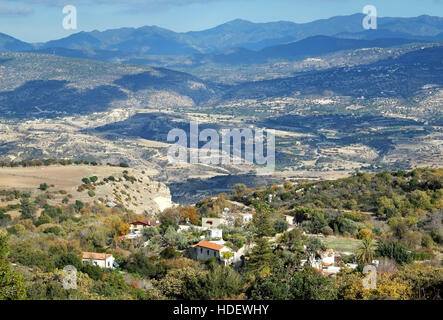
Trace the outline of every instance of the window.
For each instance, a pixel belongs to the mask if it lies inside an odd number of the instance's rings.
[[[214,257],[216,257],[216,252],[214,250]]]
[[[209,250],[207,250],[207,254],[209,257]]]

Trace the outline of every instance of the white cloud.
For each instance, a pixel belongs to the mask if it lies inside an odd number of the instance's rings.
[[[5,6],[0,4],[0,16],[23,16],[28,15],[33,13],[34,11],[31,7],[25,6],[12,6],[14,7],[9,6]]]

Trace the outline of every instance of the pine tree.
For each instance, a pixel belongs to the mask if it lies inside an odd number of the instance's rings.
[[[254,231],[257,238],[272,236],[276,233],[270,216],[272,209],[266,203],[260,202],[255,205],[256,209],[256,213],[253,221],[254,227]]]
[[[29,198],[30,197],[23,197],[22,196],[20,205],[21,219],[33,219],[34,221],[36,212],[34,205],[31,202]]]
[[[264,238],[265,237],[261,237],[255,240],[255,245],[251,251],[247,265],[247,270],[260,273],[264,270],[270,271],[272,267],[274,260],[274,256],[270,247],[268,239]]]

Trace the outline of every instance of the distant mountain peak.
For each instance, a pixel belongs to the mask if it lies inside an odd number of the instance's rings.
[[[232,20],[225,23],[223,24],[227,25],[231,25],[248,24],[254,24],[253,22],[243,19],[238,18],[233,20]]]

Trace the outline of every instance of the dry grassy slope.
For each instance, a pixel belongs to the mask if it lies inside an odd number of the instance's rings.
[[[153,180],[148,175],[149,173],[130,168],[126,169],[117,167],[103,166],[98,166],[74,165],[72,166],[59,166],[20,168],[0,168],[0,189],[15,189],[29,191],[36,195],[44,192],[38,189],[40,183],[46,183],[51,186],[47,191],[51,195],[50,204],[60,204],[63,198],[68,194],[72,195],[70,202],[77,200],[86,202],[99,201],[105,204],[112,203],[116,205],[121,204],[127,208],[137,213],[142,213],[155,214],[171,206],[172,206],[171,195],[168,186]],[[78,191],[78,187],[82,185],[82,178],[96,176],[99,178],[94,187],[95,196],[88,195],[88,190]],[[134,182],[128,181],[124,178],[124,170],[128,171],[128,176],[135,178]],[[103,179],[113,175],[116,181],[103,182]]]

